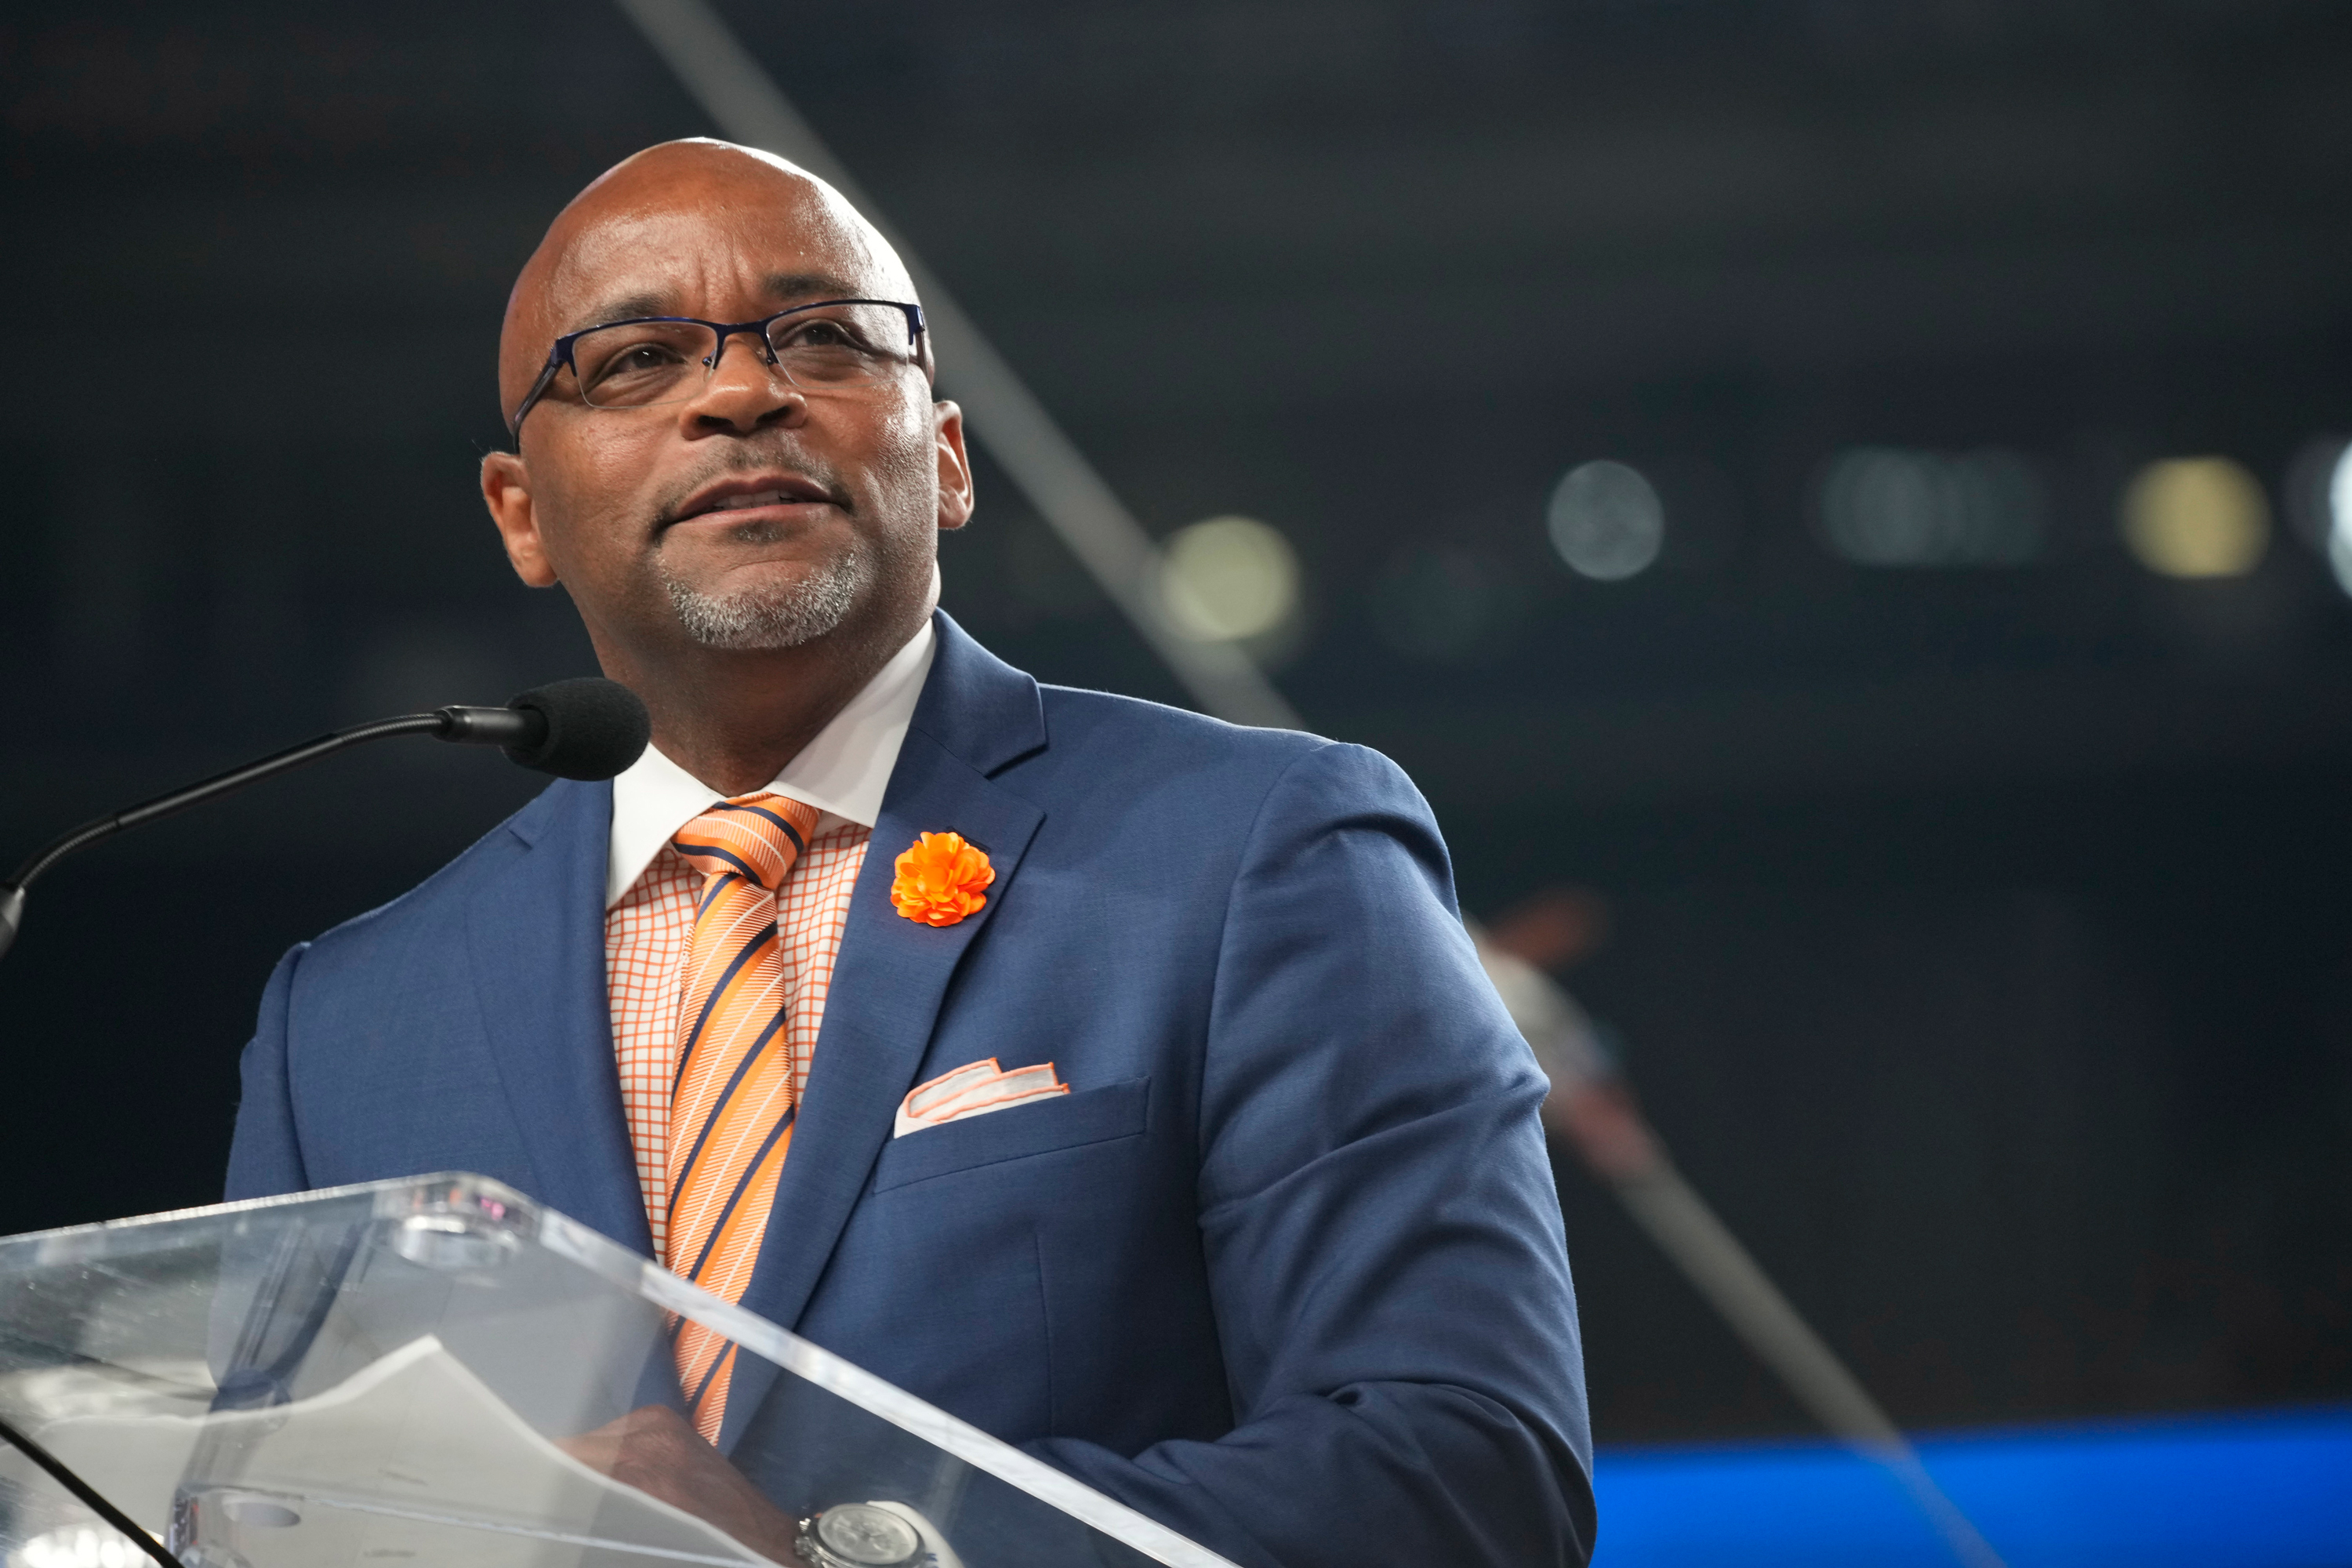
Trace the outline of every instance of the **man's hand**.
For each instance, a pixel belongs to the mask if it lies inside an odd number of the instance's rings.
[[[671,1407],[649,1405],[583,1436],[557,1441],[563,1451],[596,1470],[712,1524],[747,1548],[781,1564],[799,1566],[803,1560],[794,1552],[795,1521],[775,1507]]]

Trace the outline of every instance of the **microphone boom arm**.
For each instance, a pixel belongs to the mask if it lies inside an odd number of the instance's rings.
[[[33,880],[68,855],[131,828],[159,820],[257,782],[365,742],[408,734],[427,734],[453,742],[515,747],[534,745],[548,731],[546,715],[530,709],[449,706],[432,711],[383,719],[341,730],[82,824],[37,850],[0,889],[0,956],[5,953],[20,930],[26,889]]]

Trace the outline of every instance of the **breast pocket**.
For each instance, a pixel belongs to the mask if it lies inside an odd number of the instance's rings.
[[[872,1190],[878,1193],[962,1171],[1143,1134],[1147,1122],[1150,1079],[1146,1078],[1116,1083],[912,1132],[892,1140],[877,1162]]]

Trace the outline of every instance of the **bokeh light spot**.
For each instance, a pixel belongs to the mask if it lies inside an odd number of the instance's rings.
[[[1821,534],[1834,552],[1859,564],[1889,567],[2008,566],[2022,564],[2041,553],[2046,503],[2042,487],[2024,458],[1996,448],[1955,455],[1886,447],[1851,447],[1831,458],[1817,492]]]
[[[2338,583],[2347,593],[2352,593],[2352,443],[2347,443],[2338,453],[2331,468],[2326,490],[2326,552],[2329,563]]]
[[[1182,635],[1199,641],[1242,641],[1271,633],[1291,617],[1298,604],[1299,574],[1297,555],[1282,534],[1265,523],[1245,517],[1227,515],[1210,518],[1181,529],[1166,542],[1158,585],[1160,605],[1171,625]]]
[[[1606,459],[1584,463],[1569,471],[1555,489],[1548,510],[1548,532],[1562,560],[1579,574],[1600,581],[1619,581],[1640,574],[1656,560],[1664,542],[1665,514],[1655,489],[1643,474],[1628,465]]]
[[[2188,579],[2237,576],[2252,571],[2266,552],[2271,527],[2268,505],[2260,483],[2242,465],[2223,457],[2164,459],[2146,466],[2127,485],[2121,499],[2120,521],[2125,545],[2144,566],[2162,575]]]

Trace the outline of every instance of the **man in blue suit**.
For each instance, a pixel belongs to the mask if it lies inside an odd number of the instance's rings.
[[[570,591],[607,673],[644,697],[655,723],[647,758],[613,784],[559,783],[409,895],[290,952],[271,980],[249,1050],[227,1190],[233,1199],[454,1168],[494,1176],[656,1258],[663,1163],[645,1145],[668,1110],[626,1086],[633,1039],[672,1037],[683,959],[646,937],[688,823],[728,800],[762,801],[815,820],[795,877],[840,876],[834,901],[787,879],[774,921],[815,931],[782,1008],[814,1043],[740,1302],[1252,1568],[1582,1563],[1593,1542],[1588,1426],[1563,1231],[1536,1117],[1545,1085],[1474,958],[1430,812],[1399,769],[1367,750],[1038,683],[990,656],[937,609],[936,539],[973,507],[960,411],[930,395],[931,358],[908,278],[887,245],[831,189],[763,153],[694,142],[643,153],[593,184],[560,217],[518,281],[501,343],[501,385],[519,449],[485,459],[484,495],[520,575]],[[709,1446],[667,1414],[603,1436],[602,1458],[659,1490],[664,1468],[721,1462],[779,1496],[770,1381],[739,1366]],[[951,829],[993,870],[970,913],[918,919],[892,889],[900,852]],[[992,1114],[910,1119],[915,1088],[994,1061],[1023,1091]],[[617,321],[636,336],[608,356],[595,335]]]

